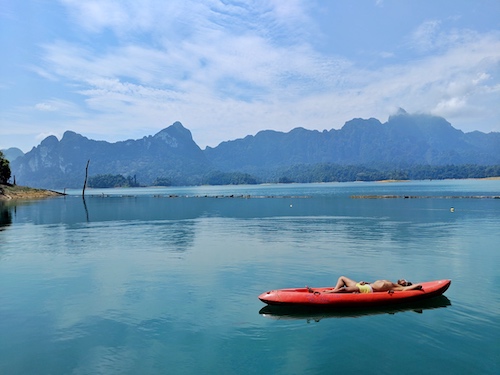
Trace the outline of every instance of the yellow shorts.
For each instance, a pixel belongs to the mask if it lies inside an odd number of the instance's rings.
[[[373,292],[372,288],[369,284],[365,284],[363,285],[359,283],[356,284],[356,285],[358,288],[360,293],[371,293]]]

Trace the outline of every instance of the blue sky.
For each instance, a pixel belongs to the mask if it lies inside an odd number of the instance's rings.
[[[383,122],[400,107],[411,113],[429,113],[445,117],[455,127],[464,131],[500,132],[500,0],[330,0],[193,1],[187,0],[94,0],[0,0],[0,148],[18,147],[26,152],[50,134],[59,137],[68,129],[90,138],[112,142],[152,135],[176,121],[181,121],[201,148],[269,129],[286,132],[296,127],[321,130],[339,129],[349,119],[375,117]]]

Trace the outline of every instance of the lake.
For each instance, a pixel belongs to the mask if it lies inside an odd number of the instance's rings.
[[[387,183],[348,183],[115,189],[87,190],[85,201],[75,189],[65,197],[0,205],[0,374],[378,374],[500,374],[500,199],[478,198],[500,195],[500,180],[448,180]],[[341,274],[359,280],[406,278],[414,282],[449,278],[453,282],[444,297],[421,304],[372,310],[268,312],[257,296],[264,291],[277,288],[333,285]],[[419,199],[353,199],[353,195],[423,196]]]

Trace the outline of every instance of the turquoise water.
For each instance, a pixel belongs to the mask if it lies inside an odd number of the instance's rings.
[[[73,190],[68,197],[0,206],[0,374],[264,374],[329,374],[333,373],[394,374],[498,374],[500,369],[500,199],[471,199],[458,196],[500,196],[500,181],[465,180],[392,183],[364,183],[87,190],[85,201]],[[333,285],[340,274],[363,280],[406,278],[415,282],[447,278],[453,281],[444,298],[421,305],[370,311],[319,312],[267,311],[257,297],[263,291],[276,288]],[[425,199],[351,199],[350,195],[423,195]]]

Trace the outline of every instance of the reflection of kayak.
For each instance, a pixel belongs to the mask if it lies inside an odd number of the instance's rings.
[[[447,290],[451,283],[451,280],[438,280],[433,281],[418,283],[423,286],[421,290],[398,291],[367,293],[324,293],[324,291],[333,288],[297,288],[273,290],[263,293],[259,297],[260,300],[269,305],[290,305],[313,306],[344,307],[369,307],[416,301],[441,295]]]
[[[347,308],[337,309],[329,307],[284,305],[268,305],[262,308],[259,312],[263,317],[279,320],[299,320],[303,319],[310,320],[319,321],[324,318],[356,318],[364,316],[388,314],[395,314],[401,312],[413,311],[417,313],[422,313],[426,310],[444,308],[451,305],[450,300],[445,296],[441,295],[436,297],[417,302],[403,303],[393,306],[365,308]]]

